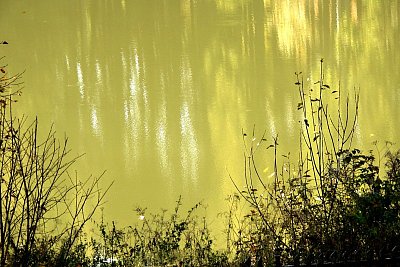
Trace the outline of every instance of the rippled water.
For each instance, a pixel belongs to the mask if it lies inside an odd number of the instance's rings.
[[[338,86],[339,80],[343,91],[352,93],[354,88],[361,88],[360,119],[355,144],[369,150],[373,140],[398,142],[400,108],[399,31],[400,1],[317,1],[173,0],[119,0],[21,1],[1,0],[0,5],[0,40],[6,40],[10,44],[0,46],[0,56],[5,56],[1,63],[8,64],[11,72],[24,71],[25,88],[17,110],[33,118],[37,114],[45,130],[53,121],[60,136],[67,134],[74,155],[86,153],[85,157],[74,167],[84,176],[107,170],[104,183],[114,180],[105,209],[106,216],[125,224],[137,219],[132,209],[138,204],[156,209],[163,207],[171,208],[180,194],[188,207],[202,199],[208,204],[211,217],[225,208],[225,197],[235,191],[229,175],[241,185],[243,169],[243,153],[242,130],[250,135],[255,124],[258,137],[265,129],[268,143],[278,134],[281,153],[296,152],[298,136],[298,93],[294,84],[296,71],[302,71],[308,88],[319,78],[319,59],[324,57],[326,79],[331,86]],[[266,180],[273,170],[266,151],[261,151],[259,164]]]

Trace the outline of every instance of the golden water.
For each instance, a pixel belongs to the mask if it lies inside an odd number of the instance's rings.
[[[19,113],[24,113],[32,118],[37,114],[44,130],[53,122],[61,138],[66,132],[74,155],[87,153],[74,167],[84,176],[107,171],[103,184],[115,181],[108,195],[104,214],[122,224],[136,222],[137,218],[133,210],[136,205],[147,206],[153,209],[171,208],[180,194],[188,207],[203,199],[208,205],[209,217],[215,218],[216,213],[225,209],[225,197],[235,191],[229,175],[240,184],[242,180],[243,166],[242,128],[250,136],[254,124],[259,135],[266,129],[267,142],[279,134],[280,153],[295,152],[298,138],[298,99],[294,73],[301,70],[310,87],[319,77],[319,59],[324,58],[327,83],[351,91],[354,87],[361,88],[360,119],[355,143],[368,150],[374,140],[399,142],[400,49],[399,30],[400,1],[354,1],[218,0],[114,0],[25,1],[0,0],[0,41],[5,40],[10,44],[0,46],[1,64],[9,64],[8,70],[13,73],[24,71],[25,87],[17,107]],[[272,170],[271,163],[260,160],[260,167],[267,180]]]

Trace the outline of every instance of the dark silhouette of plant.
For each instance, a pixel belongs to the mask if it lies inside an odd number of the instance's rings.
[[[99,239],[93,240],[93,247],[95,251],[93,263],[102,266],[167,266],[171,265],[176,266],[226,266],[228,262],[228,258],[222,253],[215,251],[213,247],[213,242],[204,218],[200,219],[194,214],[201,206],[200,202],[187,212],[186,216],[181,217],[180,213],[181,199],[179,198],[175,209],[172,214],[168,214],[166,210],[156,214],[147,214],[146,209],[140,208],[135,209],[138,215],[138,223],[123,229],[119,229],[113,224],[110,228],[103,220],[99,226],[101,234]]]
[[[14,104],[21,93],[20,88],[20,82],[21,74],[9,77],[5,66],[2,66],[0,80],[0,167],[1,183],[0,192],[1,196],[0,215],[0,266],[33,266],[42,262],[56,266],[67,266],[74,245],[81,234],[84,226],[91,218],[103,200],[107,189],[102,192],[98,186],[101,177],[90,177],[84,180],[78,179],[77,174],[73,178],[69,175],[68,170],[78,157],[69,157],[69,151],[67,147],[68,139],[61,141],[56,138],[55,131],[51,128],[43,140],[39,140],[39,129],[38,120],[28,123],[26,117],[16,118],[13,114]]]
[[[240,196],[250,204],[251,223],[260,222],[264,225],[257,228],[256,237],[252,237],[247,247],[236,247],[240,252],[247,251],[248,258],[252,258],[254,264],[260,257],[265,262],[280,264],[307,264],[328,261],[343,261],[351,258],[378,259],[394,247],[399,245],[399,175],[399,152],[392,154],[389,149],[386,155],[386,177],[380,177],[380,169],[372,153],[367,155],[351,146],[357,123],[359,94],[355,93],[353,106],[348,96],[343,100],[340,85],[336,90],[326,83],[322,59],[317,90],[313,88],[306,89],[301,73],[296,73],[296,80],[295,84],[298,88],[300,99],[297,110],[301,111],[299,154],[294,162],[289,153],[283,156],[283,162],[278,157],[278,143],[275,137],[271,145],[266,145],[265,133],[261,138],[256,138],[254,129],[252,136],[243,135],[246,150],[244,179],[246,184],[246,191],[237,189]],[[269,184],[258,170],[255,158],[257,152],[263,147],[274,150],[274,169],[273,182]],[[236,240],[244,240],[240,237]]]

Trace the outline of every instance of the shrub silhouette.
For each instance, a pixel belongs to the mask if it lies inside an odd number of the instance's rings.
[[[278,146],[277,137],[267,148],[274,148],[274,181],[268,184],[257,168],[255,161],[257,151],[266,143],[265,135],[256,140],[255,132],[248,143],[244,133],[244,141],[248,151],[245,156],[246,163],[244,177],[247,189],[242,191],[236,186],[239,196],[250,204],[252,221],[246,223],[260,223],[247,248],[240,247],[241,259],[251,258],[253,263],[260,261],[279,264],[307,264],[328,261],[342,261],[360,259],[380,259],[395,247],[400,245],[399,241],[399,152],[391,153],[387,142],[386,163],[386,177],[380,177],[380,171],[384,173],[377,164],[373,154],[365,154],[351,146],[357,124],[359,93],[355,93],[353,106],[348,96],[343,100],[341,88],[333,89],[324,80],[323,60],[320,61],[320,78],[315,89],[311,88],[306,90],[301,73],[296,73],[296,80],[295,84],[298,88],[300,99],[298,109],[302,114],[300,135],[299,154],[295,163],[286,154],[279,170]],[[240,236],[239,241],[245,239]]]
[[[39,126],[37,118],[29,124],[26,117],[14,117],[13,111],[14,105],[21,94],[21,74],[11,76],[7,73],[6,66],[1,66],[0,87],[0,172],[1,176],[0,235],[0,266],[36,266],[40,263],[55,266],[63,266],[72,265],[71,260],[72,251],[86,223],[90,220],[97,209],[101,204],[107,190],[101,191],[98,186],[101,177],[89,177],[82,180],[78,178],[77,174],[70,175],[68,171],[77,158],[69,156],[68,139],[60,141],[56,137],[55,132],[52,127],[43,140],[39,140]]]

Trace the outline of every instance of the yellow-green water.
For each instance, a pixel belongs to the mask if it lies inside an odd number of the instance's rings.
[[[337,87],[339,80],[343,89],[361,88],[360,119],[355,141],[362,149],[370,149],[374,140],[399,142],[400,49],[399,30],[400,1],[354,1],[222,0],[115,0],[24,1],[0,0],[0,41],[6,40],[9,44],[0,46],[1,63],[9,65],[8,70],[12,73],[24,71],[25,88],[17,106],[18,111],[33,118],[36,114],[45,130],[52,122],[61,137],[66,133],[69,138],[73,155],[87,153],[74,167],[84,176],[107,170],[103,183],[115,181],[108,195],[104,211],[107,216],[122,224],[136,223],[137,217],[132,210],[138,205],[151,207],[154,211],[162,207],[171,209],[180,194],[188,207],[203,199],[208,205],[208,215],[212,218],[226,207],[225,197],[235,191],[229,175],[240,184],[242,180],[243,166],[242,129],[250,133],[254,124],[259,135],[266,129],[267,141],[279,134],[280,153],[296,152],[298,136],[298,92],[294,84],[296,71],[302,71],[309,87],[319,78],[319,59],[325,59],[326,82]],[[272,171],[272,163],[260,159],[260,167],[266,180]]]

